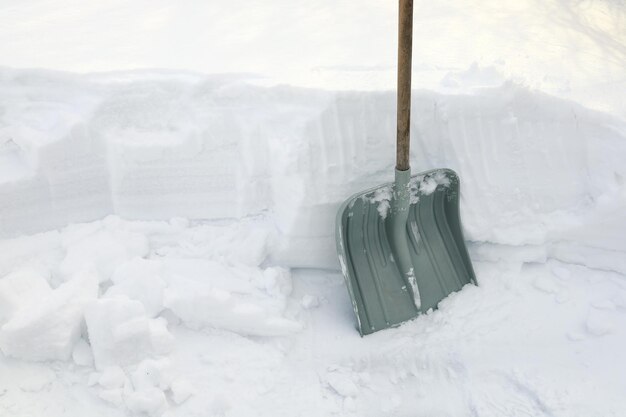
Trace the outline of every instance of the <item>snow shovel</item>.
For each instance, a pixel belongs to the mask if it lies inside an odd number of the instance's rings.
[[[336,219],[336,238],[338,255],[357,319],[358,330],[362,336],[383,329],[396,326],[430,309],[434,309],[442,299],[469,283],[476,283],[474,273],[463,238],[459,214],[459,178],[451,169],[436,169],[411,176],[409,162],[409,149],[412,36],[412,0],[400,0],[399,17],[397,116],[397,147],[395,181],[354,195],[341,205]]]

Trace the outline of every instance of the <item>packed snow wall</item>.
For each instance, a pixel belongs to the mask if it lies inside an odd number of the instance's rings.
[[[178,216],[193,219],[220,219],[262,215],[272,223],[276,231],[269,255],[279,264],[295,266],[336,267],[333,231],[335,212],[340,203],[353,193],[392,179],[395,151],[395,94],[391,92],[335,92],[279,86],[267,88],[251,85],[236,76],[207,77],[193,74],[153,72],[76,75],[52,72],[3,69],[0,74],[0,238],[58,228],[67,224],[94,220],[112,213],[131,219],[167,219]],[[542,244],[554,234],[577,225],[580,219],[607,205],[623,202],[626,168],[620,158],[626,151],[626,127],[622,120],[508,82],[496,87],[476,89],[464,95],[449,95],[427,91],[414,91],[411,160],[414,172],[439,167],[456,169],[462,180],[462,215],[467,240],[513,245]]]

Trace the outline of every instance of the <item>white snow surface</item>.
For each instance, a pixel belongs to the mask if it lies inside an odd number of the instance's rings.
[[[337,268],[333,233],[334,216],[340,203],[352,193],[393,179],[395,96],[393,92],[337,92],[287,87],[258,87],[233,77],[159,73],[125,73],[80,76],[31,70],[0,70],[2,98],[0,120],[0,154],[16,168],[0,174],[0,236],[7,237],[53,229],[69,223],[95,220],[112,213],[128,219],[163,220],[178,216],[193,219],[238,218],[266,213],[274,225],[268,251],[273,261],[284,266]],[[510,82],[471,93],[454,95],[418,90],[413,96],[412,165],[416,171],[448,166],[462,177],[462,214],[467,239],[512,245],[545,243],[620,198],[623,189],[626,122],[617,117],[589,110],[575,103],[555,98]],[[109,268],[118,261],[121,248],[109,246],[108,255],[97,268]],[[128,237],[123,245],[133,245],[136,256],[145,251],[145,242]],[[78,245],[67,257],[89,258],[90,248]],[[103,234],[100,238],[105,242],[113,237]]]
[[[305,269],[288,270],[267,265],[262,256],[243,257],[235,254],[262,252],[268,238],[251,238],[269,225],[264,217],[225,223],[170,221],[126,221],[113,216],[93,223],[77,224],[55,231],[4,240],[0,256],[1,296],[11,300],[11,309],[3,311],[6,322],[0,329],[0,416],[52,415],[132,416],[145,414],[155,416],[219,415],[230,416],[300,415],[409,416],[417,415],[482,416],[623,416],[626,365],[618,360],[626,340],[626,272],[619,263],[624,255],[623,239],[611,240],[612,235],[623,236],[626,229],[622,211],[602,216],[602,221],[570,236],[594,236],[594,245],[574,238],[541,245],[469,244],[480,286],[469,285],[441,302],[440,308],[406,324],[362,338],[355,329],[351,304],[340,272]],[[61,267],[68,255],[67,240],[96,246],[104,231],[116,231],[120,248],[127,234],[144,236],[150,251],[115,264],[112,275],[95,277],[98,258],[84,274],[67,277]],[[20,288],[18,279],[38,284]],[[83,310],[86,326],[76,319]],[[90,290],[100,282],[96,296]]]
[[[454,169],[461,177],[461,217],[478,282],[445,299],[437,309],[400,326],[360,338],[335,251],[334,222],[338,206],[353,193],[393,180],[395,117],[395,4],[375,0],[290,2],[283,0],[218,2],[7,0],[0,5],[0,51],[5,67],[0,68],[0,416],[100,417],[161,416],[626,416],[626,361],[619,360],[626,345],[626,95],[626,5],[621,1],[524,0],[508,3],[481,0],[433,2],[416,1],[411,142],[413,173],[443,167]],[[427,194],[446,179],[432,178],[418,190]]]
[[[163,68],[212,74],[221,73],[245,73],[258,84],[269,85],[284,84],[336,90],[392,90],[396,83],[397,2],[378,0],[310,0],[296,3],[290,0],[236,0],[222,1],[190,0],[179,2],[164,0],[90,0],[3,0],[0,4],[0,52],[1,65],[22,68],[46,68],[65,71],[92,72]],[[421,88],[442,89],[448,92],[465,92],[474,87],[492,86],[503,79],[514,79],[528,87],[626,117],[623,96],[626,83],[626,8],[622,0],[521,0],[506,2],[498,0],[414,0],[413,84]]]

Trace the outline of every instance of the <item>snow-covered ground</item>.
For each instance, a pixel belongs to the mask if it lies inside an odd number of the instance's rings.
[[[440,309],[394,329],[359,338],[342,276],[336,271],[292,270],[264,264],[270,236],[267,222],[259,217],[229,224],[193,223],[178,218],[167,222],[124,221],[116,217],[1,242],[0,321],[0,348],[5,353],[0,363],[0,415],[13,416],[121,416],[141,414],[176,416],[335,415],[376,416],[475,416],[618,416],[626,414],[624,395],[626,364],[620,359],[626,339],[626,281],[624,264],[607,267],[606,258],[624,262],[624,210],[580,229],[575,239],[548,246],[507,246],[484,243],[469,246],[480,286],[471,286],[443,301]],[[613,249],[582,246],[594,236],[596,244],[617,244]]]
[[[439,309],[402,326],[360,339],[334,250],[334,217],[339,204],[352,193],[392,179],[395,123],[395,4],[370,0],[356,2],[321,0],[297,3],[282,0],[213,2],[81,2],[73,0],[6,1],[0,4],[0,57],[8,68],[0,68],[0,416],[333,416],[626,416],[626,362],[619,359],[626,345],[626,100],[626,7],[621,1],[416,2],[411,165],[415,171],[448,166],[461,175],[463,227],[479,283],[445,299]]]

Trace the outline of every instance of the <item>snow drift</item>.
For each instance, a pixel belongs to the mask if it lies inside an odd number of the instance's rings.
[[[393,171],[395,95],[391,92],[334,92],[287,87],[264,88],[247,84],[236,77],[205,77],[191,74],[151,73],[124,73],[84,76],[38,71],[2,70],[0,80],[2,96],[0,123],[0,236],[8,237],[52,229],[71,223],[95,220],[112,213],[129,219],[164,220],[179,216],[194,219],[221,219],[266,214],[276,226],[269,256],[277,263],[292,266],[337,267],[332,232],[337,206],[353,192],[390,180]],[[472,89],[471,93],[452,95],[417,90],[413,96],[412,165],[415,172],[443,166],[457,170],[462,180],[462,216],[468,240],[512,245],[542,244],[596,212],[599,206],[621,199],[626,171],[621,159],[626,150],[624,121],[508,82],[496,87]]]

